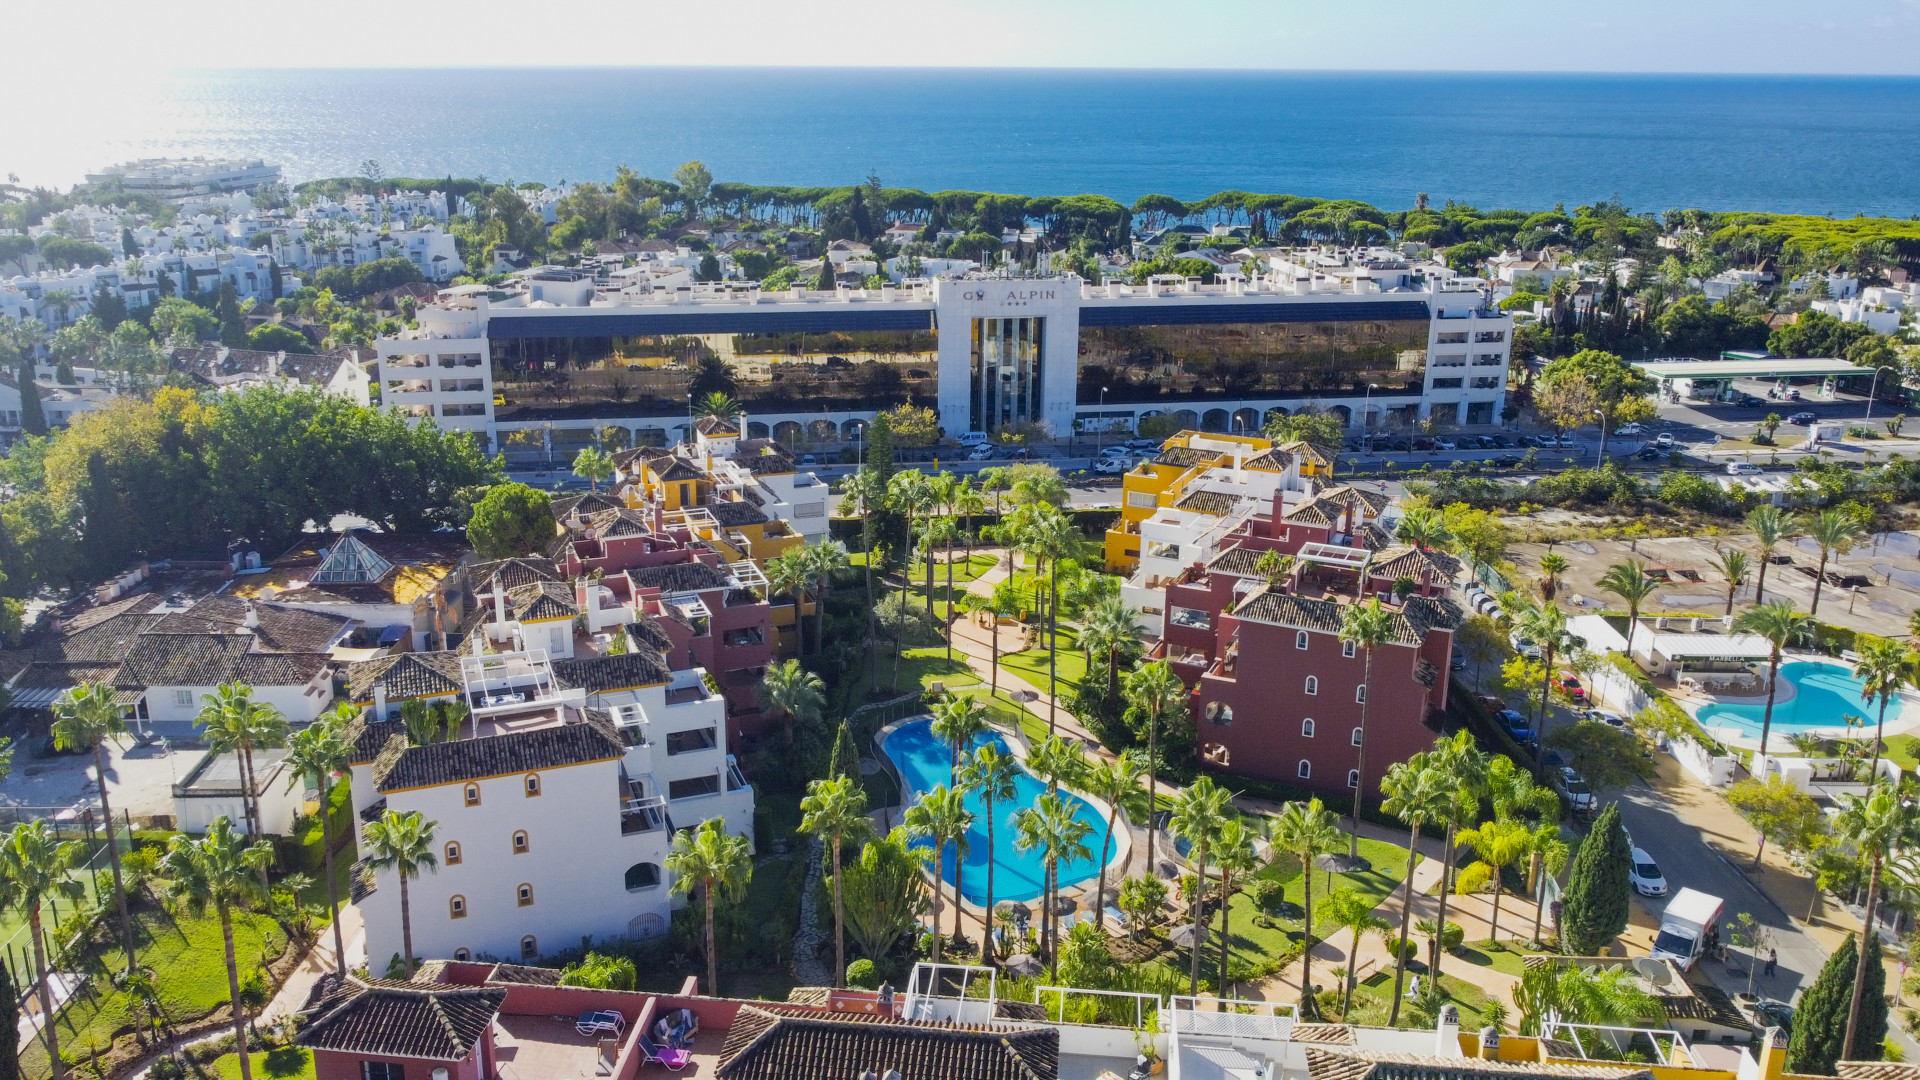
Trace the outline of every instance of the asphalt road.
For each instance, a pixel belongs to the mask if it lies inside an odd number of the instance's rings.
[[[1647,851],[1661,868],[1672,893],[1686,886],[1723,899],[1723,937],[1736,914],[1748,911],[1757,923],[1770,930],[1780,958],[1774,978],[1756,977],[1753,984],[1756,992],[1791,1003],[1798,991],[1812,983],[1827,958],[1820,946],[1797,927],[1782,908],[1766,895],[1727,857],[1706,841],[1698,826],[1688,823],[1660,792],[1639,781],[1618,796],[1622,820],[1637,846]],[[1747,989],[1746,958],[1742,950],[1729,949],[1729,964],[1703,958],[1699,969],[1729,993]],[[1635,901],[1657,922],[1666,899],[1635,897]]]

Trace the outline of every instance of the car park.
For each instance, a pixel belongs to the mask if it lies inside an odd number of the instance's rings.
[[[1588,721],[1603,723],[1616,727],[1626,727],[1626,717],[1609,709],[1588,709],[1583,718]]]
[[[1667,895],[1668,887],[1662,872],[1650,854],[1641,848],[1635,847],[1630,850],[1629,882],[1640,895],[1652,897]]]
[[[1816,414],[1810,411],[1802,411],[1791,415],[1787,419],[1789,424],[1803,426],[1810,425],[1816,422],[1818,418]]]

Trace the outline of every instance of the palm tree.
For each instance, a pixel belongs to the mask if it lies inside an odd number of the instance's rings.
[[[1642,603],[1658,588],[1658,583],[1646,574],[1643,564],[1633,561],[1613,564],[1597,582],[1598,587],[1619,597],[1627,604],[1629,616],[1627,638],[1624,651],[1630,658],[1632,641]]]
[[[811,587],[812,575],[802,549],[785,553],[765,561],[764,571],[768,579],[767,591],[769,599],[778,595],[791,596],[794,602],[794,625],[798,655],[805,655],[804,621],[800,614],[805,591]],[[816,631],[816,652],[824,643],[820,634]]]
[[[1119,672],[1122,661],[1130,661],[1138,655],[1141,645],[1135,622],[1139,612],[1116,597],[1098,602],[1083,618],[1076,644],[1090,656],[1105,655],[1107,662],[1106,700],[1111,703],[1119,699]]]
[[[714,417],[732,424],[743,411],[739,401],[722,391],[713,391],[695,402],[693,409],[696,418]]]
[[[863,838],[871,825],[866,811],[865,792],[853,777],[842,776],[811,781],[800,805],[803,816],[799,830],[825,839],[830,845],[834,896],[836,961],[834,984],[837,988],[843,983],[846,964],[844,954],[844,914],[841,865],[843,840]]]
[[[885,498],[892,508],[903,516],[909,543],[915,534],[914,523],[916,514],[930,513],[935,504],[936,494],[930,479],[918,470],[904,470],[893,475],[887,483]],[[893,690],[898,693],[898,683],[902,661],[901,623],[896,620],[894,638]],[[911,579],[911,550],[903,554],[901,601],[904,610]],[[931,566],[929,558],[928,575],[928,615],[931,620]]]
[[[977,749],[962,769],[960,782],[967,787],[977,789],[981,794],[988,838],[987,889],[985,900],[986,920],[992,920],[995,900],[995,866],[998,860],[993,855],[995,848],[995,804],[1016,798],[1017,792],[1016,780],[1020,769],[1015,759],[991,741]],[[991,967],[994,954],[992,935],[988,932],[983,941],[982,958]]]
[[[103,742],[126,735],[127,729],[112,688],[100,683],[82,683],[54,707],[55,720],[50,731],[57,749],[68,750],[86,748],[91,751],[100,796],[101,808],[128,973],[138,970],[134,934],[125,890],[113,816],[108,799]]]
[[[873,540],[876,529],[873,517],[874,510],[884,505],[887,491],[878,474],[864,465],[843,482],[843,495],[839,509],[843,516],[858,516],[862,519],[863,563],[868,619],[868,662],[871,680],[871,692],[877,695],[880,689],[877,651],[878,635],[873,578]]]
[[[258,838],[264,835],[258,809],[258,793],[254,779],[252,750],[274,748],[283,745],[287,730],[286,720],[271,705],[251,701],[252,687],[243,683],[228,683],[219,685],[214,694],[203,696],[203,706],[196,718],[210,749],[216,752],[236,752],[240,759],[243,778],[243,804],[249,836]],[[265,887],[265,873],[262,869],[262,886]]]
[[[923,558],[926,586],[926,602],[929,622],[934,622],[934,552],[944,545],[949,554],[953,539],[958,535],[958,527],[949,516],[930,516],[921,524],[919,544]],[[930,482],[934,498],[938,501],[944,488],[940,477],[935,477]],[[951,563],[949,558],[948,567],[948,621],[951,622]]]
[[[175,835],[159,866],[168,879],[167,894],[169,901],[181,902],[198,915],[210,907],[217,913],[221,925],[233,1025],[242,1080],[251,1080],[247,1034],[247,1012],[242,1002],[232,923],[234,908],[266,900],[267,892],[258,882],[273,859],[272,843],[262,840],[249,844],[233,832],[230,820],[223,815],[214,819],[204,836],[197,840]]]
[[[1360,706],[1360,738],[1356,758],[1352,824],[1349,857],[1357,859],[1358,817],[1366,788],[1365,773],[1366,738],[1368,723],[1371,674],[1375,647],[1395,638],[1393,614],[1384,608],[1377,596],[1365,604],[1350,604],[1343,612],[1339,638],[1341,642],[1353,644],[1363,650],[1364,656]]]
[[[1175,797],[1169,824],[1173,834],[1188,841],[1190,848],[1189,861],[1200,882],[1192,905],[1194,938],[1191,960],[1190,994],[1198,994],[1200,954],[1203,948],[1201,933],[1206,887],[1206,867],[1211,846],[1232,809],[1230,791],[1215,786],[1211,777],[1203,774]]]
[[[1551,601],[1557,593],[1560,575],[1564,574],[1570,567],[1569,561],[1564,557],[1552,552],[1548,552],[1540,558],[1540,568],[1544,576],[1540,584],[1542,600]]]
[[[950,784],[957,787],[960,783],[959,774],[962,760],[969,755],[974,739],[990,730],[984,710],[973,697],[949,694],[934,705],[931,733],[950,748]]]
[[[1813,624],[1812,617],[1795,612],[1785,599],[1755,605],[1737,618],[1733,625],[1733,631],[1753,634],[1763,638],[1771,644],[1767,695],[1757,762],[1766,756],[1778,676],[1784,649],[1787,645],[1802,642],[1811,636]]]
[[[959,477],[953,486],[950,497],[952,509],[962,517],[961,537],[966,555],[970,561],[975,540],[971,519],[985,510],[985,499],[983,494],[970,478]]]
[[[1153,874],[1157,800],[1157,735],[1162,722],[1176,712],[1187,708],[1188,690],[1165,660],[1139,665],[1125,677],[1125,689],[1128,699],[1146,715],[1148,750],[1147,773],[1149,798],[1145,825],[1147,833],[1146,873]]]
[[[1220,908],[1221,916],[1219,990],[1225,997],[1229,974],[1229,951],[1230,911],[1234,879],[1257,871],[1263,865],[1255,845],[1256,828],[1245,818],[1230,816],[1221,827],[1215,839],[1212,852],[1213,862],[1221,871]]]
[[[1869,948],[1869,936],[1877,933],[1875,919],[1885,859],[1888,853],[1912,845],[1920,834],[1920,809],[1903,799],[1893,785],[1870,781],[1871,786],[1867,796],[1844,795],[1845,804],[1834,820],[1834,835],[1868,859],[1870,868],[1859,952],[1860,957],[1853,988],[1842,1047],[1852,1047],[1860,1015],[1868,963],[1880,950]]]
[[[1404,903],[1396,947],[1396,970],[1392,1010],[1388,1027],[1396,1026],[1404,982],[1407,959],[1406,953],[1413,903],[1413,874],[1420,831],[1425,825],[1445,819],[1455,792],[1454,779],[1435,767],[1429,755],[1421,753],[1408,760],[1394,764],[1383,777],[1381,788],[1386,797],[1381,809],[1409,826],[1409,851],[1406,874],[1407,897]]]
[[[1125,798],[1137,792],[1139,778],[1147,772],[1145,762],[1137,752],[1129,750],[1113,760],[1092,765],[1080,778],[1080,785],[1086,793],[1109,804],[1105,835],[1101,852],[1094,910],[1096,925],[1104,929],[1104,922],[1106,869],[1111,859],[1112,837]]]
[[[1809,616],[1817,615],[1826,567],[1831,556],[1835,554],[1844,554],[1867,533],[1865,525],[1857,515],[1847,510],[1835,508],[1821,511],[1806,521],[1806,532],[1819,548],[1820,556],[1815,588],[1809,609]]]
[[[327,883],[330,918],[335,945],[337,971],[343,979],[346,973],[344,946],[340,925],[337,886],[333,868],[333,845],[331,839],[331,783],[334,776],[349,770],[351,759],[351,747],[342,736],[344,725],[353,719],[357,711],[351,704],[342,704],[335,713],[320,718],[306,728],[290,736],[286,760],[292,772],[288,786],[310,778],[318,788],[325,874]]]
[[[1532,859],[1537,871],[1556,876],[1564,868],[1572,852],[1570,845],[1559,837],[1558,820],[1548,820],[1533,832]],[[1536,915],[1531,941],[1538,943],[1541,939],[1541,927],[1545,904],[1536,903]],[[1530,880],[1529,893],[1537,899],[1541,898],[1537,876]]]
[[[1542,648],[1544,671],[1539,715],[1535,717],[1534,729],[1537,738],[1544,727],[1555,656],[1568,642],[1567,615],[1554,601],[1547,601],[1538,607],[1528,606],[1521,611],[1515,621],[1517,634]]]
[[[836,540],[829,540],[801,549],[801,565],[810,578],[816,601],[815,647],[818,652],[824,645],[824,621],[827,597],[831,594],[834,576],[850,567],[850,563],[845,545]],[[796,624],[798,620],[798,612],[796,608]]]
[[[1437,926],[1441,931],[1431,942],[1430,972],[1436,980],[1441,975],[1441,941],[1446,923],[1449,890],[1458,845],[1456,838],[1459,828],[1472,826],[1478,821],[1481,799],[1486,790],[1491,755],[1478,747],[1469,731],[1462,729],[1452,736],[1436,739],[1431,755],[1433,767],[1453,780],[1453,789],[1444,819],[1446,830],[1442,845],[1442,874],[1437,891],[1438,899]]]
[[[664,864],[673,875],[672,890],[685,895],[697,884],[701,888],[705,910],[705,948],[708,971],[708,994],[718,997],[715,915],[716,893],[734,899],[746,889],[752,873],[752,863],[747,838],[724,833],[722,818],[710,818],[694,830],[682,830],[675,835]],[[836,896],[839,887],[836,865]]]
[[[785,741],[788,748],[793,745],[796,725],[817,723],[824,714],[826,701],[824,684],[820,676],[807,670],[795,659],[770,665],[763,676],[761,695],[768,708],[777,709],[786,716]]]
[[[84,884],[71,874],[84,853],[78,841],[57,842],[44,820],[17,823],[0,845],[0,909],[15,911],[24,916],[29,929],[36,967],[37,991],[43,1017],[42,1031],[46,1042],[52,1075],[56,1080],[64,1074],[58,1044],[58,1025],[54,1021],[49,984],[49,967],[42,921],[42,905],[49,900],[65,899],[72,905],[84,897]]]
[[[1359,950],[1362,939],[1369,932],[1384,934],[1392,929],[1391,924],[1373,913],[1375,901],[1371,896],[1349,888],[1340,888],[1327,899],[1328,913],[1342,928],[1350,931],[1352,936],[1345,973],[1342,1012],[1343,1019],[1350,1011],[1357,971]]]
[[[1032,806],[1022,809],[1013,818],[1018,834],[1014,845],[1022,851],[1038,849],[1043,855],[1044,875],[1043,891],[1045,947],[1050,957],[1051,975],[1057,980],[1058,952],[1052,931],[1055,925],[1053,913],[1058,880],[1058,865],[1063,860],[1090,859],[1092,854],[1084,842],[1093,827],[1075,814],[1072,805],[1057,793],[1043,793]]]
[[[420,811],[400,812],[389,808],[381,818],[367,825],[362,831],[362,842],[365,848],[364,863],[372,871],[394,870],[398,877],[406,972],[409,979],[413,976],[415,965],[411,941],[409,879],[419,877],[423,871],[437,873],[437,858],[433,850],[437,822],[425,819]]]
[[[581,449],[577,454],[572,465],[572,474],[590,480],[590,491],[597,491],[597,483],[610,478],[614,472],[614,467],[611,455],[598,446],[590,445]]]
[[[1915,653],[1889,638],[1864,638],[1859,647],[1860,659],[1855,668],[1855,674],[1863,683],[1863,700],[1871,701],[1878,697],[1878,714],[1871,765],[1868,774],[1870,784],[1877,775],[1877,765],[1880,758],[1885,716],[1890,701],[1902,688],[1915,680],[1917,667]]]
[[[1313,861],[1318,855],[1336,851],[1340,838],[1336,816],[1325,808],[1317,797],[1305,803],[1289,802],[1274,822],[1272,840],[1275,847],[1288,852],[1301,862],[1304,878],[1301,994],[1305,997],[1311,994],[1311,969],[1314,925],[1312,894]]]
[[[1716,563],[1728,582],[1727,597],[1725,611],[1726,616],[1732,614],[1737,590],[1744,581],[1749,565],[1749,557],[1743,550],[1736,548],[1727,548],[1718,551]]]
[[[1027,766],[1035,775],[1045,780],[1049,793],[1057,793],[1063,781],[1075,783],[1088,768],[1088,762],[1083,745],[1077,740],[1070,740],[1051,735],[1043,738],[1028,754]]]
[[[1496,820],[1460,833],[1460,840],[1475,851],[1483,862],[1492,868],[1495,892],[1489,940],[1497,940],[1498,920],[1502,895],[1502,870],[1528,853],[1532,845],[1531,829],[1517,820]]]
[[[923,794],[903,814],[903,823],[911,835],[925,837],[932,841],[934,895],[932,963],[939,964],[941,955],[940,914],[944,881],[944,856],[948,843],[955,846],[956,878],[954,885],[954,939],[960,937],[961,874],[969,849],[967,835],[973,824],[973,814],[965,807],[965,792],[938,785]]]
[[[1057,646],[1060,561],[1072,555],[1079,545],[1078,529],[1058,508],[1047,502],[1032,502],[1021,508],[1024,521],[1019,530],[1022,549],[1037,564],[1045,564],[1048,571],[1047,645],[1049,669],[1049,733],[1055,730],[1057,707]]]
[[[1764,600],[1764,583],[1768,564],[1776,546],[1797,532],[1796,520],[1773,505],[1763,505],[1751,509],[1746,516],[1746,522],[1754,533],[1759,549],[1759,564],[1754,601],[1757,605]]]
[[[997,697],[998,645],[998,625],[1000,619],[1015,617],[1024,609],[1016,583],[1010,577],[995,583],[987,600],[979,605],[979,609],[988,612],[993,620],[993,625],[989,628],[990,646],[990,694]]]
[[[1409,543],[1422,550],[1440,546],[1453,538],[1439,510],[1432,507],[1421,506],[1406,509],[1396,530],[1396,539],[1404,543]]]

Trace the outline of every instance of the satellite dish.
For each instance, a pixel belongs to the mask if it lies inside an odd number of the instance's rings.
[[[1672,974],[1667,965],[1650,957],[1640,957],[1633,961],[1634,970],[1650,984],[1657,988],[1668,986],[1672,979]]]

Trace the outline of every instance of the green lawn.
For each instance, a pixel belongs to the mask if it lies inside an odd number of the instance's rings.
[[[1884,740],[1887,747],[1886,756],[1906,770],[1912,771],[1920,767],[1920,739],[1908,734],[1886,736]]]
[[[1063,631],[1055,635],[1057,654],[1055,674],[1060,696],[1064,698],[1070,689],[1076,689],[1087,676],[1088,666],[1082,653],[1074,647],[1074,634]],[[1049,660],[1047,651],[1042,647],[1021,652],[1001,654],[1000,668],[1025,680],[1036,689],[1046,693],[1049,687]],[[1105,673],[1104,666],[1101,670],[1103,678]]]
[[[1261,916],[1246,892],[1236,894],[1231,903],[1230,952],[1252,968],[1261,969],[1270,965],[1271,958],[1296,952],[1300,943],[1305,881],[1297,860],[1283,854],[1259,872],[1258,876],[1284,882],[1284,909],[1292,918]],[[1369,869],[1348,874],[1334,874],[1318,871],[1314,874],[1314,899],[1317,905],[1336,889],[1352,889],[1375,900],[1376,905],[1404,880],[1407,850],[1389,843],[1362,838],[1359,853],[1370,865]],[[1324,938],[1340,928],[1322,916],[1323,908],[1316,909],[1316,937]]]
[[[139,964],[151,970],[158,986],[162,1010],[172,1023],[179,1024],[203,1017],[229,1000],[220,924],[211,913],[202,918],[183,911],[177,919],[150,902],[134,913]],[[70,1050],[77,1058],[96,1046],[105,1051],[117,1032],[146,1023],[145,1013],[131,996],[116,990],[104,978],[92,978],[82,993],[61,1011],[58,1018],[63,1052]],[[285,935],[269,917],[242,913],[234,921],[235,951],[243,975],[278,957],[286,947]],[[84,965],[92,970],[110,972],[124,969],[123,953],[117,947],[100,949],[97,962]],[[49,1075],[45,1052],[36,1054],[23,1045],[21,1057],[25,1074],[37,1078]]]
[[[44,902],[42,910],[42,924],[51,944],[51,937],[57,925],[64,924],[74,910],[90,906],[94,901],[97,889],[103,889],[110,901],[112,893],[111,873],[104,858],[105,844],[104,837],[95,842],[79,841],[87,846],[92,857],[89,864],[97,869],[79,869],[70,872],[68,876],[81,882],[85,893],[77,902],[57,897]],[[0,954],[6,955],[17,971],[26,970],[19,961],[30,956],[32,947],[25,917],[13,907],[0,912]],[[123,833],[119,838],[119,847],[123,852],[128,849],[129,840]]]
[[[249,1065],[252,1077],[256,1080],[314,1080],[316,1073],[311,1052],[300,1047],[284,1046],[261,1052],[249,1053]],[[206,1071],[208,1075],[218,1077],[222,1080],[240,1080],[239,1054],[231,1052],[214,1060]]]

